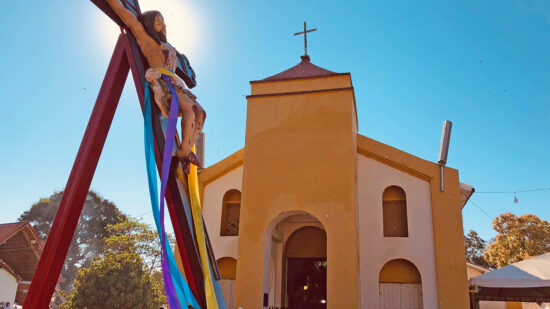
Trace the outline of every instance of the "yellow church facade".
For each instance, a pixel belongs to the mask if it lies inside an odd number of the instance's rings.
[[[438,164],[424,160],[359,134],[354,91],[350,73],[333,73],[312,64],[308,56],[302,56],[302,61],[290,69],[265,79],[251,82],[251,93],[247,98],[245,147],[221,161],[201,171],[199,175],[204,218],[222,277],[222,288],[229,308],[429,308],[469,308],[461,210],[464,203],[465,187],[460,184],[457,170],[444,167],[444,192],[440,188],[440,168]]]

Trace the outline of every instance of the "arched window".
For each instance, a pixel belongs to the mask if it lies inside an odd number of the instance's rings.
[[[384,237],[408,237],[407,209],[405,192],[400,186],[390,186],[384,190],[382,199],[383,201],[383,229]]]
[[[223,199],[222,210],[221,225],[220,236],[238,236],[240,216],[241,192],[237,190],[233,189],[226,192]]]
[[[221,279],[226,279],[235,280],[236,278],[236,263],[237,263],[236,259],[235,259],[231,257],[222,257],[217,260],[218,267],[220,272]]]
[[[394,259],[386,263],[381,270],[379,276],[379,283],[402,283],[421,284],[421,276],[418,270],[415,265],[407,260],[403,259]]]
[[[381,270],[379,276],[379,308],[383,309],[388,308],[404,308],[423,309],[423,299],[421,279],[420,273],[414,264],[404,259],[395,259],[386,263]]]

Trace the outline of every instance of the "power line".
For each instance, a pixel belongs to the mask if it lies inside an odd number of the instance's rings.
[[[477,208],[486,215],[490,218],[493,219],[493,216],[490,215],[485,211],[476,203],[471,199],[469,201]]]
[[[527,192],[546,191],[550,191],[550,188],[539,188],[535,189],[520,190],[512,191],[475,191],[475,193],[480,194],[508,194],[523,193]]]
[[[137,218],[145,216],[144,215],[152,212],[152,210],[150,210],[148,211],[143,213],[136,216],[135,217]]]

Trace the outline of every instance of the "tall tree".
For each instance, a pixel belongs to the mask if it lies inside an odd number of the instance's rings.
[[[147,269],[152,273],[160,269],[160,241],[157,233],[147,225],[132,218],[129,218],[117,224],[107,226],[110,236],[105,239],[105,253],[133,252],[139,254],[143,260]]]
[[[487,242],[478,235],[476,231],[470,230],[468,234],[464,236],[465,240],[466,260],[471,263],[488,268],[494,268],[494,265],[488,262],[484,258],[484,253],[487,248]]]
[[[149,308],[158,307],[166,302],[160,266],[160,244],[157,234],[146,224],[131,218],[119,223],[106,227],[110,234],[105,240],[104,254],[90,265],[79,270],[74,286],[66,304],[64,308],[102,308],[106,307],[113,308]]]
[[[126,219],[126,216],[110,201],[103,198],[97,193],[90,191],[87,195],[80,218],[79,219],[61,274],[66,282],[62,286],[66,291],[70,288],[79,268],[90,263],[94,256],[98,256],[103,252],[104,244],[104,239],[111,234],[107,229],[108,225],[118,223]],[[37,233],[41,240],[45,241],[49,234],[52,223],[60,203],[63,191],[53,193],[49,198],[43,198],[33,205],[19,217],[18,221],[29,221]]]
[[[87,308],[91,309],[100,308],[157,308],[164,303],[159,294],[159,289],[154,287],[151,276],[147,274],[147,270],[144,267],[141,257],[136,252],[111,252],[105,254],[102,258],[94,260],[88,267],[84,267],[79,270],[73,286],[72,292],[65,303],[63,304],[63,308],[71,309],[76,308]]]
[[[487,261],[494,264],[499,268],[507,265],[513,263],[539,255],[550,251],[550,223],[541,219],[533,214],[528,214],[517,216],[509,212],[500,215],[493,220],[493,229],[498,233],[494,240],[490,243],[484,256]]]

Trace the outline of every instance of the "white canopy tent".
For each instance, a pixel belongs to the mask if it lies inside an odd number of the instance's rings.
[[[534,257],[530,259],[521,261],[481,275],[470,279],[471,285],[483,287],[502,288],[525,288],[546,287],[550,287],[550,252]]]
[[[470,279],[471,291],[470,295],[471,307],[475,309],[479,308],[479,300],[501,301],[538,302],[536,303],[550,302],[550,252],[538,256],[512,264],[478,276]]]

